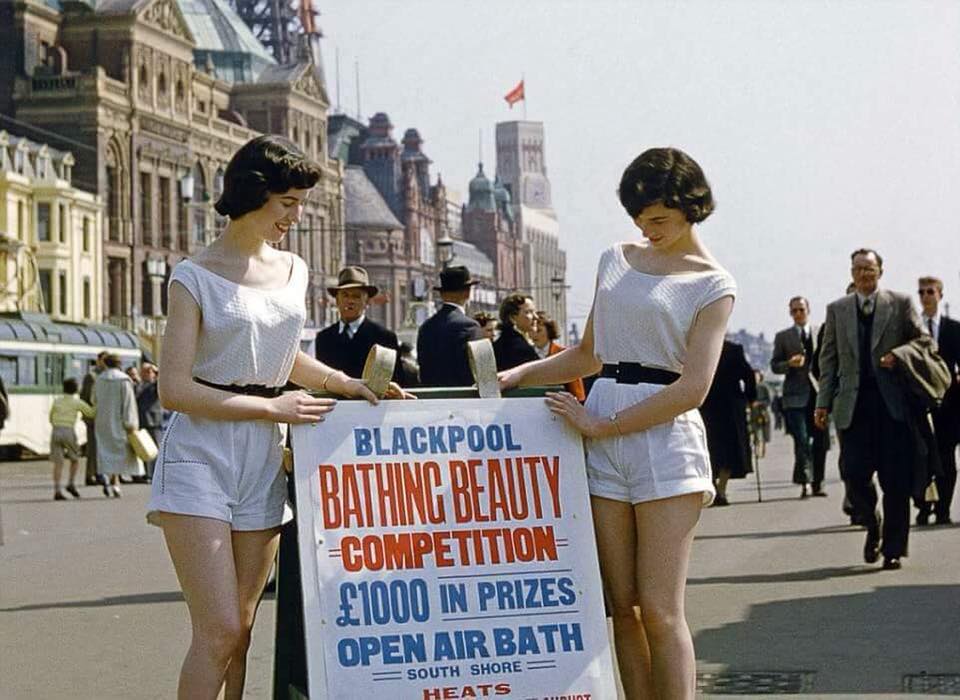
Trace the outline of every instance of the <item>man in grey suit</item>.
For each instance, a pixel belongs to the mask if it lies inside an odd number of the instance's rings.
[[[818,385],[811,372],[811,365],[817,349],[817,331],[809,322],[809,304],[805,297],[797,296],[789,300],[789,311],[795,325],[778,332],[774,340],[774,347],[770,365],[773,373],[785,375],[782,390],[782,406],[787,430],[794,442],[794,459],[793,482],[801,486],[801,498],[807,498],[810,494],[808,487],[813,483],[813,495],[826,496],[822,488],[823,466],[821,459],[819,473],[814,468],[814,432],[813,417]]]
[[[884,569],[901,569],[901,557],[906,556],[909,530],[912,444],[906,420],[908,408],[904,391],[891,370],[896,362],[891,350],[920,336],[923,331],[918,315],[908,296],[877,288],[883,271],[881,255],[870,249],[859,249],[851,255],[855,292],[828,304],[823,343],[819,359],[821,373],[815,420],[818,427],[826,428],[828,416],[832,412],[840,438],[843,474],[855,513],[868,528],[863,559],[870,564],[878,560],[882,548]],[[883,518],[877,513],[877,496],[872,479],[875,470],[883,493]]]

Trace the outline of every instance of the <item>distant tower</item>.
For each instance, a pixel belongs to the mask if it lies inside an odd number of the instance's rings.
[[[315,21],[318,14],[313,7],[312,0],[233,0],[229,0],[239,16],[247,25],[259,41],[270,50],[277,62],[282,65],[293,63],[297,57],[298,36],[305,35],[309,38],[315,64],[319,69],[321,65],[318,41],[323,35]]]

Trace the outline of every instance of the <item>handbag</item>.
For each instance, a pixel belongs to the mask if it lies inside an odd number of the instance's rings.
[[[128,434],[128,441],[133,451],[137,457],[145,462],[153,461],[158,455],[158,447],[149,432],[145,428],[141,428]]]

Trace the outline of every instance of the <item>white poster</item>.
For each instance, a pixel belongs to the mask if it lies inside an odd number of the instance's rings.
[[[580,436],[547,411],[542,398],[387,401],[376,407],[358,401],[341,402],[324,423],[293,427],[297,507],[310,700],[496,698],[585,700],[616,698]]]

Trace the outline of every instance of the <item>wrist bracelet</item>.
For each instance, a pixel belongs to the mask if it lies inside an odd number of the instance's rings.
[[[322,383],[320,388],[321,392],[327,392],[327,384],[330,379],[333,375],[337,373],[337,371],[333,370],[326,375]]]

